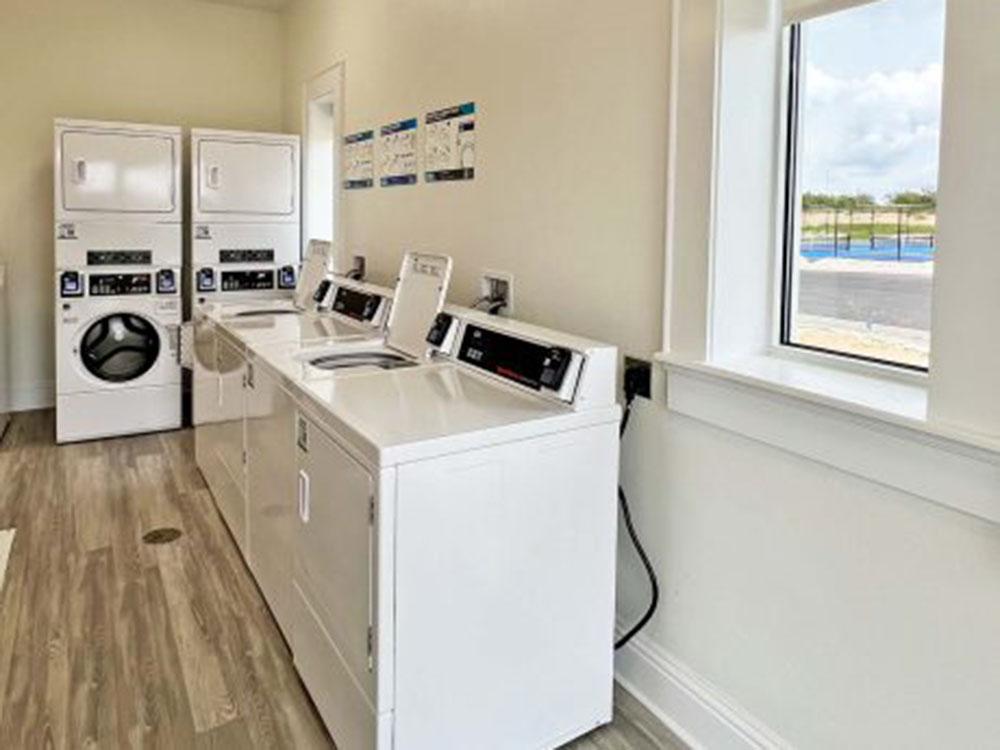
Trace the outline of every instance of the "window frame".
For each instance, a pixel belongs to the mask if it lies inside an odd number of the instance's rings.
[[[783,118],[785,129],[783,142],[778,149],[785,159],[779,179],[783,215],[780,217],[782,234],[779,242],[780,268],[778,296],[779,318],[777,345],[782,349],[800,352],[809,352],[851,362],[877,366],[895,371],[928,375],[931,368],[886,359],[796,342],[792,338],[793,301],[797,274],[797,234],[800,210],[799,155],[801,136],[801,104],[803,31],[801,21],[786,25],[785,32],[784,77],[785,89]]]

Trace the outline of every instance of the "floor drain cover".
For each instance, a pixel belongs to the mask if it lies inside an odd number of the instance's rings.
[[[183,534],[179,529],[170,527],[162,527],[150,531],[144,534],[142,538],[144,543],[149,544],[165,544],[170,543],[178,539]]]

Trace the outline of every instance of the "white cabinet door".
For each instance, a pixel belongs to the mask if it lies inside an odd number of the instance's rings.
[[[297,525],[295,581],[335,646],[350,673],[374,704],[374,683],[369,662],[369,629],[372,624],[372,572],[373,530],[370,513],[373,488],[371,475],[333,440],[313,424],[300,416],[297,431],[299,482],[299,521]]]
[[[176,152],[174,139],[167,135],[89,131],[65,131],[61,137],[61,191],[64,210],[134,213],[172,213],[177,206],[178,192],[175,167],[180,154]]]
[[[273,143],[218,139],[203,139],[197,142],[197,209],[202,213],[258,215],[262,218],[291,216],[295,213],[298,182],[297,149],[291,143]]]
[[[192,414],[193,422],[196,427],[216,422],[216,415],[219,398],[219,382],[216,346],[216,337],[215,324],[209,319],[196,312],[193,323],[193,339]]]
[[[246,537],[244,407],[244,378],[246,370],[246,360],[242,353],[227,342],[217,339],[217,355],[220,383],[218,407],[217,452],[227,480],[220,488],[212,488],[221,512],[233,536],[242,552],[246,553]]]
[[[293,536],[295,532],[296,495],[295,404],[271,374],[250,362],[248,366],[246,401],[247,487],[249,565],[274,616],[286,637],[291,640],[291,620],[289,612],[292,583]]]

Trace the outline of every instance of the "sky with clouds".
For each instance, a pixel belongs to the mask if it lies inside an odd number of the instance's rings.
[[[868,193],[879,199],[902,190],[936,189],[937,182],[945,0],[881,0],[875,3],[814,19],[803,24],[803,59],[805,74],[803,94],[801,159],[803,190],[815,192]]]

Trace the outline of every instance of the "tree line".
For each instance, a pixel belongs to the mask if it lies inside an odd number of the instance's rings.
[[[841,194],[832,194],[813,192],[805,192],[802,197],[803,208],[808,209],[818,208],[848,210],[859,210],[890,206],[916,206],[936,208],[936,191],[930,190],[908,190],[887,195],[885,201],[880,204],[871,194],[859,193],[851,195]]]

